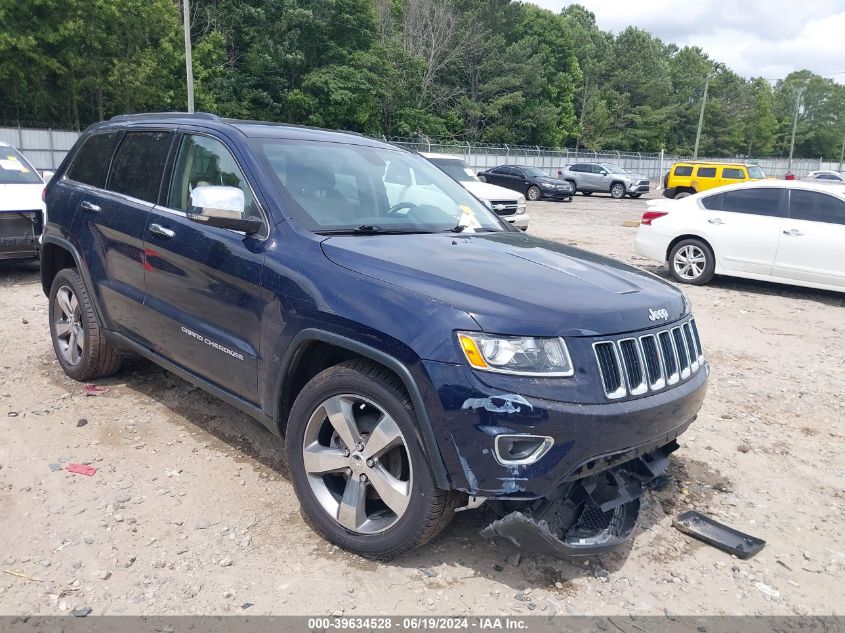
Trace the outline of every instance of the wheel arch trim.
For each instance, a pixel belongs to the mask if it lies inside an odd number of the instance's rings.
[[[68,252],[71,256],[80,275],[86,287],[100,327],[104,327],[104,322],[96,294],[93,290],[93,286],[89,274],[87,267],[83,265],[84,261],[77,249],[68,239],[54,235],[45,235],[41,246],[40,265],[41,284],[43,292],[49,296],[50,291],[50,287],[46,285],[46,278],[45,276],[50,268],[45,266],[46,253],[50,251],[44,247],[49,244],[57,246]]]
[[[452,489],[427,409],[416,381],[406,366],[395,357],[362,342],[328,331],[315,328],[306,328],[295,335],[288,346],[281,363],[274,387],[272,417],[278,426],[278,432],[282,434],[281,406],[284,386],[289,375],[309,343],[314,342],[322,342],[340,347],[370,359],[388,368],[398,376],[407,390],[419,422],[420,441],[438,487],[445,490]]]

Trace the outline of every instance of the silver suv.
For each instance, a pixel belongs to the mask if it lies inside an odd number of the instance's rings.
[[[633,198],[637,198],[650,190],[650,184],[648,178],[638,174],[632,174],[615,165],[606,163],[575,163],[564,167],[558,174],[559,178],[570,182],[574,187],[576,191],[588,196],[595,192],[610,193],[613,198],[620,199],[627,195]]]

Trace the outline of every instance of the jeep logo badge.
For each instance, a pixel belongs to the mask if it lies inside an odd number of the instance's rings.
[[[664,309],[659,309],[657,310],[649,309],[649,320],[653,322],[660,320],[667,320],[669,316],[668,310]]]

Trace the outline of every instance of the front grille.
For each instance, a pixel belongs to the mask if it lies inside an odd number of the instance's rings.
[[[627,395],[634,396],[657,391],[687,379],[697,372],[702,365],[703,355],[698,330],[693,318],[682,324],[656,333],[610,341],[601,341],[593,344],[604,391],[608,398],[617,399]]]
[[[647,180],[640,180],[638,184],[638,186],[647,186],[647,188],[650,184],[651,183]]]
[[[491,204],[495,213],[503,216],[516,214],[518,207],[517,201],[513,200],[500,200],[498,201],[491,201]]]

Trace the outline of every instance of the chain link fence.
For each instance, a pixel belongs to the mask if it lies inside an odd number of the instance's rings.
[[[557,149],[534,146],[500,145],[454,141],[441,141],[426,139],[391,138],[386,141],[415,152],[443,154],[463,159],[476,171],[504,164],[519,164],[538,167],[553,175],[565,165],[577,162],[605,162],[614,164],[659,183],[672,164],[680,160],[690,160],[691,156],[683,156],[665,153],[622,152],[613,150]],[[745,162],[759,165],[768,176],[783,178],[788,170],[788,159],[784,157],[762,157],[712,158],[698,157],[698,161],[731,162]],[[837,162],[820,159],[792,159],[792,173],[800,178],[813,171],[825,169],[838,170],[842,166]]]
[[[413,139],[393,138],[384,140],[409,150],[418,152],[443,154],[463,158],[473,169],[481,170],[504,164],[519,164],[540,167],[554,176],[559,168],[574,162],[608,162],[645,177],[659,184],[672,163],[679,160],[687,160],[692,157],[660,153],[622,152],[610,150],[562,149],[504,144],[498,145],[457,141],[441,141],[424,138]],[[0,140],[20,150],[37,169],[56,169],[81,133],[76,131],[14,127],[0,127]],[[755,158],[741,157],[732,160],[759,164],[768,176],[782,177],[787,173],[788,159],[784,157]],[[799,178],[814,170],[827,169],[838,170],[842,166],[837,162],[820,159],[793,159],[792,172]],[[727,158],[698,158],[718,162],[730,162]]]

